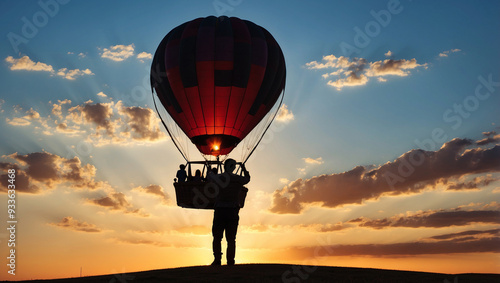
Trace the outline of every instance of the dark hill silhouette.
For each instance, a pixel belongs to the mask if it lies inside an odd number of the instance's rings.
[[[61,283],[66,282],[70,283],[93,282],[111,283],[162,282],[236,282],[240,283],[253,282],[325,282],[381,282],[388,283],[392,282],[459,283],[484,283],[500,282],[500,274],[446,274],[422,272],[389,270],[365,268],[333,267],[324,266],[310,267],[282,264],[242,264],[233,266],[198,266],[156,270],[147,271],[76,278],[45,280],[17,281],[21,282],[54,282]]]

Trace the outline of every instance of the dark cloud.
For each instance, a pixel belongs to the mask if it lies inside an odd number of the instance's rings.
[[[99,206],[109,207],[111,209],[116,210],[125,209],[132,206],[131,205],[125,198],[125,194],[117,192],[104,197],[92,200],[92,204],[93,203]]]
[[[347,172],[313,177],[309,179],[298,179],[287,186],[274,192],[273,197],[273,203],[270,211],[274,213],[301,213],[308,204],[318,203],[322,206],[331,208],[349,204],[359,204],[366,200],[377,199],[383,195],[395,195],[417,193],[428,187],[432,187],[439,183],[445,183],[468,175],[500,171],[500,146],[497,145],[491,148],[478,148],[472,140],[456,138],[446,143],[438,151],[426,151],[419,149],[412,150],[404,154],[395,160],[374,168],[374,166],[358,166]]]
[[[138,216],[148,217],[149,215],[142,212],[141,209],[134,209],[132,204],[126,199],[125,194],[118,192],[112,192],[107,195],[103,197],[98,198],[89,200],[90,203],[99,206],[104,207],[111,210],[122,211],[126,213],[130,213],[140,215]]]
[[[45,152],[36,152],[25,155],[20,155],[16,153],[15,155],[11,155],[12,158],[18,161],[22,164],[27,164],[28,166],[26,172],[32,179],[50,184],[58,179],[58,163],[61,157]]]
[[[95,124],[97,129],[105,129],[108,135],[113,135],[114,130],[111,121],[113,111],[111,107],[112,105],[108,103],[98,103],[94,104],[90,103],[86,103],[85,105],[77,108],[75,108],[79,110],[85,115],[83,115],[86,120]]]
[[[422,65],[418,64],[415,58],[409,60],[401,59],[399,60],[387,59],[383,61],[377,61],[370,64],[370,68],[369,72],[370,76],[383,76],[387,75],[406,76],[409,74],[409,70],[422,66],[426,67],[426,64]]]
[[[469,253],[500,253],[500,237],[495,237],[481,238],[471,237],[467,240],[461,239],[457,239],[437,241],[420,241],[403,243],[385,244],[369,244],[347,245],[338,245],[294,248],[291,252],[303,258],[311,258],[320,256],[362,256],[385,257],[392,257],[409,256],[433,254],[446,254]]]
[[[158,126],[158,122],[154,119],[156,116],[152,109],[148,108],[136,107],[123,107],[121,110],[122,114],[126,115],[128,118],[128,126],[132,131],[132,137],[134,140],[143,141],[145,140],[150,141],[155,141],[159,139],[163,138],[163,134]]]
[[[476,210],[474,211],[442,211],[424,212],[409,216],[394,217],[374,220],[364,219],[361,223],[357,224],[361,227],[368,227],[378,229],[390,227],[408,227],[412,228],[427,227],[439,228],[440,227],[459,226],[463,226],[475,223],[494,224],[500,224],[500,211],[484,210]]]
[[[476,177],[472,180],[471,181],[452,184],[447,187],[447,190],[453,190],[457,191],[462,190],[472,190],[489,185],[489,184],[498,180],[498,178],[494,178],[490,176],[486,176],[484,177]]]
[[[493,229],[489,230],[472,230],[455,233],[444,234],[431,237],[429,239],[444,240],[458,238],[464,239],[462,238],[467,237],[467,239],[484,236],[486,237],[491,236],[500,236],[500,229]]]
[[[154,195],[161,199],[161,201],[165,204],[169,204],[170,202],[170,198],[166,192],[164,192],[163,187],[159,186],[160,185],[151,184],[151,185],[144,187],[142,187],[140,186],[133,189],[134,190],[145,193]]]
[[[487,137],[494,135],[496,135],[496,131],[490,131],[488,132],[483,132],[482,134]]]
[[[498,134],[494,131],[489,131],[491,132],[483,132],[484,138],[476,142],[479,145],[485,145],[489,144],[496,143],[500,142],[500,134]]]
[[[354,227],[354,225],[346,224],[340,222],[335,224],[328,223],[324,224],[319,223],[313,224],[301,224],[291,225],[269,224],[263,224],[261,223],[249,225],[240,225],[243,230],[250,232],[264,232],[269,233],[276,232],[280,233],[292,231],[302,230],[308,232],[318,232],[322,233],[340,231],[349,228]]]
[[[0,191],[6,192],[8,185],[8,177],[7,173],[9,169],[16,169],[16,189],[18,192],[31,193],[39,193],[45,190],[53,189],[56,185],[64,183],[72,188],[87,189],[95,189],[108,185],[103,182],[96,182],[95,179],[96,168],[89,164],[83,165],[78,157],[67,159],[51,153],[45,152],[37,152],[24,155],[16,153],[2,157],[12,159],[14,162],[4,162],[0,163],[0,170],[3,174],[0,177]]]
[[[355,218],[344,222],[324,224],[303,224],[294,226],[297,228],[302,228],[316,232],[330,232],[359,227],[375,229],[385,229],[395,227],[418,228],[424,227],[431,228],[437,228],[457,226],[465,226],[473,224],[500,224],[500,205],[496,202],[492,202],[488,204],[470,204],[466,206],[462,206],[446,210],[433,210],[422,212],[418,212],[414,213],[408,212],[404,216],[400,215],[379,219],[372,219],[364,217]],[[267,230],[269,226],[263,226]]]
[[[51,225],[71,230],[75,231],[86,232],[94,233],[97,232],[101,232],[102,230],[95,225],[94,224],[90,224],[86,222],[81,222],[77,220],[72,217],[64,217],[60,222],[56,223],[50,223]]]
[[[331,224],[311,225],[299,225],[299,227],[318,232],[333,232],[342,230],[346,229],[350,227],[351,226],[346,224],[340,223],[336,223],[338,224]]]
[[[442,234],[410,242],[406,242],[385,244],[365,244],[343,245],[331,245],[332,240],[327,237],[322,237],[317,240],[323,244],[320,246],[298,247],[290,249],[289,253],[297,257],[305,259],[309,258],[329,256],[361,256],[384,257],[398,257],[435,254],[481,253],[500,253],[500,229],[493,229],[489,230],[471,230],[454,233]]]
[[[63,101],[59,100],[55,103],[48,102],[52,108],[51,114],[43,117],[35,110],[22,111],[14,109],[13,117],[6,120],[10,125],[17,126],[33,126],[36,131],[41,131],[43,135],[52,135],[55,133],[64,134],[70,136],[80,136],[96,146],[153,142],[165,140],[167,136],[161,130],[160,120],[152,109],[135,106],[129,107],[124,106],[121,100],[117,102],[112,101],[104,103],[95,103],[90,100],[80,105],[71,106],[71,101],[67,99]],[[101,91],[98,95],[106,97]]]
[[[11,185],[9,176],[8,171],[10,169],[14,169],[15,171],[14,185],[17,192],[26,193],[30,193],[35,194],[41,191],[39,187],[30,183],[30,177],[16,164],[9,163],[5,162],[0,162],[0,170],[3,174],[0,175],[0,192],[8,192],[8,186]]]

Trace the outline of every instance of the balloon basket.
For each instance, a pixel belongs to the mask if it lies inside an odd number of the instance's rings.
[[[200,182],[190,181],[192,182],[174,183],[177,204],[179,207],[197,209],[214,209],[216,200],[227,202],[237,202],[240,208],[244,207],[246,197],[248,190],[247,188],[237,183],[231,183],[224,187],[220,186],[215,183],[207,182]]]

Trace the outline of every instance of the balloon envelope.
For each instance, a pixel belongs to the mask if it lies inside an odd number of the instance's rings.
[[[229,154],[263,118],[271,109],[280,96],[285,86],[286,68],[283,54],[277,42],[267,30],[251,22],[233,17],[229,18],[224,16],[218,17],[211,16],[204,18],[198,18],[180,25],[169,32],[160,43],[154,56],[151,69],[151,84],[162,105],[175,122],[195,145],[202,154],[217,156]]]

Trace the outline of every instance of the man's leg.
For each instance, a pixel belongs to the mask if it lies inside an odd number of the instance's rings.
[[[232,220],[228,220],[226,231],[227,248],[226,257],[227,261],[227,265],[234,265],[235,263],[235,253],[236,245],[235,241],[236,237],[238,224],[239,220],[237,219],[230,219]]]
[[[221,265],[221,255],[222,257],[221,248],[221,243],[223,236],[224,227],[223,223],[217,213],[217,211],[214,211],[214,216],[212,229],[213,241],[212,246],[213,250],[214,260],[211,265]]]

